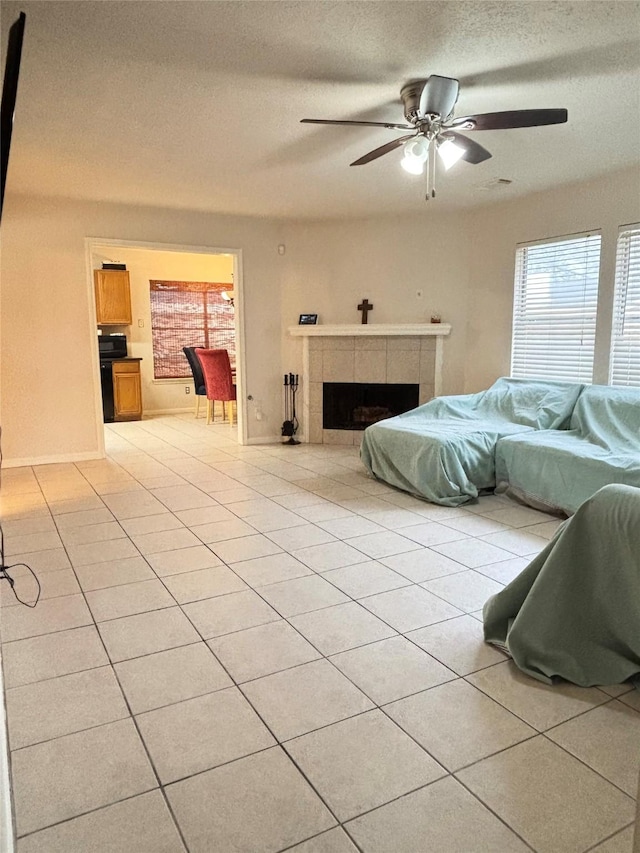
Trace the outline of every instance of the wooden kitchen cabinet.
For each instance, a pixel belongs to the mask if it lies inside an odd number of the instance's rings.
[[[97,321],[97,325],[131,325],[132,321],[129,271],[123,270],[94,270],[94,283]]]
[[[140,420],[142,416],[140,361],[114,361],[112,366],[113,382],[114,420],[119,421]]]

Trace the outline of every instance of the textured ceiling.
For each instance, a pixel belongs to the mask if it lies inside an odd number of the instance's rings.
[[[404,174],[396,151],[364,167],[348,168],[352,160],[393,137],[395,132],[372,128],[324,127],[298,124],[302,117],[403,121],[399,92],[404,81],[434,73],[461,79],[461,93],[455,114],[530,108],[568,108],[568,125],[476,133],[474,137],[493,153],[493,159],[475,167],[462,162],[438,179],[439,208],[474,206],[639,164],[640,144],[640,3],[624,2],[388,2],[364,1],[154,2],[51,2],[2,3],[3,51],[8,24],[24,9],[28,20],[7,190],[129,203],[267,216],[316,218],[413,212],[424,210],[424,179]],[[480,186],[500,176],[514,181],[507,190],[486,191]]]

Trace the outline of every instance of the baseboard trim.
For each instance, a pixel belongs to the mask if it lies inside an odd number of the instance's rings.
[[[105,458],[106,454],[95,451],[86,451],[88,452],[65,454],[61,454],[38,457],[30,457],[7,459],[3,459],[3,468],[27,467],[50,464],[69,463],[87,461]]]
[[[281,436],[266,436],[260,437],[247,439],[245,446],[250,445],[257,445],[274,444],[279,443],[283,440]]]
[[[145,410],[143,414],[143,419],[148,416],[179,414],[190,412],[194,413],[195,406],[191,406],[190,407],[178,408],[165,409],[149,410]]]

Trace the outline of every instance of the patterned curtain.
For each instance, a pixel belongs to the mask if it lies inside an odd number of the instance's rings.
[[[191,371],[181,348],[188,346],[227,350],[233,369],[236,362],[234,313],[233,305],[222,298],[222,293],[233,290],[233,284],[225,283],[166,281],[150,280],[150,292],[154,371],[154,378],[191,378]]]

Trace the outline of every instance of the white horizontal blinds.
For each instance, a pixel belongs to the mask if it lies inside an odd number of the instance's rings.
[[[612,338],[610,384],[615,385],[640,386],[640,224],[622,231],[618,239],[616,261],[614,307]]]
[[[516,250],[516,262],[511,375],[515,377],[553,379],[590,383],[592,379],[596,324],[601,239],[599,234],[585,234],[521,247]]]

